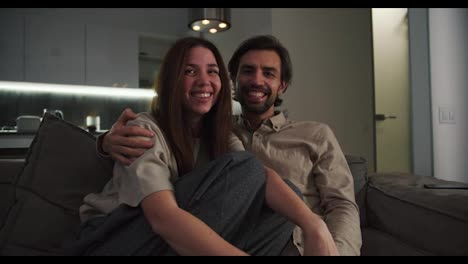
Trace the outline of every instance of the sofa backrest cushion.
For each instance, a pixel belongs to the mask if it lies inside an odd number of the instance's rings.
[[[359,208],[360,212],[360,220],[361,226],[367,226],[365,199],[366,201],[366,192],[368,177],[368,171],[367,160],[363,157],[352,155],[345,155],[348,164],[354,181],[355,198]]]
[[[23,170],[15,179],[14,187],[16,202],[10,211],[0,232],[0,255],[62,255],[62,242],[73,238],[80,222],[78,210],[84,196],[89,193],[101,191],[102,188],[112,175],[112,162],[101,158],[96,154],[95,137],[84,130],[74,125],[52,115],[46,113],[29,149]]]
[[[353,155],[345,155],[347,162],[353,177],[355,194],[357,194],[362,190],[365,185],[366,184],[368,175],[367,174],[368,170],[367,165],[367,160],[364,158],[359,156]]]
[[[0,162],[0,230],[4,224],[9,212],[13,206],[15,199],[13,183],[24,165],[24,159],[1,159]]]

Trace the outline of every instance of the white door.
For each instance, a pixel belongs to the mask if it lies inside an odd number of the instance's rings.
[[[410,109],[409,90],[409,57],[407,8],[372,8],[373,30],[374,58],[375,92],[376,160],[376,171],[381,172],[390,171],[407,172],[411,172],[410,149],[410,124],[409,113]]]

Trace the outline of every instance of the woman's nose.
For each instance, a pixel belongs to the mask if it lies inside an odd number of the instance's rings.
[[[203,72],[199,74],[198,79],[198,85],[202,86],[207,85],[210,83],[209,75],[207,73],[203,73]]]

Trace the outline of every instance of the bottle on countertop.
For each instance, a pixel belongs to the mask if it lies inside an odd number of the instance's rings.
[[[43,114],[48,113],[49,113],[58,117],[62,119],[64,119],[64,115],[62,111],[58,109],[54,110],[49,110],[45,108],[43,110]]]

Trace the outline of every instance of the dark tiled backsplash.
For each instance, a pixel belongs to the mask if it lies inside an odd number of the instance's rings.
[[[17,117],[23,115],[42,116],[44,109],[60,110],[63,114],[64,119],[77,125],[82,127],[86,127],[86,116],[100,116],[100,126],[101,130],[108,130],[126,107],[132,108],[134,112],[148,111],[150,103],[150,99],[120,99],[104,97],[101,98],[84,96],[38,95],[37,94],[27,95],[22,93],[8,92],[0,92],[0,127],[15,127]]]

